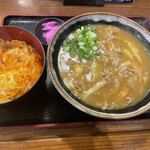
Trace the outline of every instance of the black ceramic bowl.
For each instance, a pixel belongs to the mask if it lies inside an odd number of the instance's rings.
[[[90,13],[77,16],[71,19],[65,23],[63,25],[57,32],[53,38],[48,48],[47,59],[49,72],[51,76],[53,84],[54,84],[56,88],[65,99],[74,106],[80,110],[91,115],[104,118],[111,119],[121,119],[130,118],[141,114],[146,111],[150,108],[150,92],[137,104],[131,107],[125,108],[126,109],[114,110],[103,110],[89,105],[77,98],[66,88],[61,79],[58,68],[58,55],[60,47],[62,43],[69,34],[82,26],[90,24],[95,24],[114,25],[120,27],[128,31],[134,35],[136,37],[144,44],[150,54],[150,33],[145,29],[141,26],[135,22],[125,17],[119,15],[108,13],[101,13],[97,12],[95,13]]]
[[[15,40],[24,41],[28,44],[29,44],[35,48],[40,55],[42,59],[42,62],[43,68],[40,76],[36,83],[32,86],[33,87],[21,96],[17,98],[10,101],[4,103],[0,103],[0,105],[5,104],[17,102],[34,98],[36,93],[41,86],[44,82],[46,78],[45,55],[44,49],[43,48],[39,40],[31,33],[23,29],[17,27],[7,26],[2,26],[4,27],[0,27],[0,38],[2,38],[4,40]]]
[[[51,17],[43,19],[37,23],[34,30],[35,36],[39,39],[42,44],[47,46],[48,45],[45,38],[44,39],[44,35],[47,31],[42,30],[43,28],[42,24],[45,23],[53,21],[56,21],[57,22],[56,25],[57,26],[61,25],[65,22],[62,20],[57,18]]]

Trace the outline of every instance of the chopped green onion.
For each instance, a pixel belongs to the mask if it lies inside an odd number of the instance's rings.
[[[68,52],[73,56],[77,55],[79,60],[82,60],[83,58],[87,60],[92,60],[96,57],[94,56],[100,56],[99,50],[98,46],[100,42],[97,38],[96,28],[92,26],[87,26],[85,27],[81,27],[81,29],[77,29],[74,33],[70,34],[67,38],[63,43],[62,47],[65,52]]]

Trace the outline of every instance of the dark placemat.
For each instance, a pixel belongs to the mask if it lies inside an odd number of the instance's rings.
[[[105,121],[109,121],[107,120],[91,116],[80,111],[67,102],[57,91],[53,85],[51,81],[49,73],[47,73],[47,77],[46,81],[44,85],[32,100],[29,96],[27,103],[26,101],[25,103],[19,102],[8,105],[0,105],[0,127],[13,126],[33,125],[40,124],[48,124],[61,123],[80,122],[84,122]],[[5,17],[3,21],[3,25],[8,25],[20,27],[25,29],[33,33],[34,35],[34,30],[36,23],[45,18],[52,17],[52,16],[24,16],[14,15],[10,15]],[[144,27],[149,31],[150,31],[150,27],[147,19],[142,17],[128,17],[140,24]],[[150,118],[150,113],[148,110],[147,112],[133,119],[146,119]],[[66,21],[72,17],[66,16],[53,16],[55,17],[63,20]],[[46,45],[44,48],[46,53],[47,48]]]

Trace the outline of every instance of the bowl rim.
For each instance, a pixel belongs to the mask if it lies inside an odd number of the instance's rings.
[[[147,102],[149,103],[145,105],[141,107],[140,107],[134,111],[132,111],[129,113],[117,113],[119,114],[111,113],[105,113],[96,111],[81,104],[75,100],[74,101],[67,96],[61,89],[61,88],[57,82],[55,81],[55,77],[53,76],[53,72],[50,65],[50,59],[51,47],[54,39],[57,34],[61,29],[64,26],[70,22],[71,22],[76,19],[82,17],[90,15],[106,15],[115,16],[121,18],[122,18],[131,22],[139,27],[146,32],[150,37],[150,32],[146,30],[146,29],[136,22],[124,16],[118,14],[106,12],[92,12],[90,13],[86,13],[78,15],[70,19],[63,24],[55,33],[48,46],[47,51],[47,63],[49,72],[53,83],[55,87],[58,91],[63,97],[66,100],[75,107],[80,110],[86,113],[96,117],[107,119],[117,119],[115,120],[122,119],[126,119],[138,116],[139,115],[150,109],[150,102]]]
[[[3,103],[0,103],[0,105],[2,105],[13,102],[21,98],[22,97],[31,90],[32,90],[39,81],[44,72],[46,64],[46,60],[45,59],[46,57],[44,49],[40,41],[39,40],[34,34],[27,30],[23,28],[15,26],[7,25],[3,25],[5,26],[0,26],[0,30],[2,28],[14,28],[26,31],[27,32],[33,36],[39,43],[42,49],[44,58],[43,57],[44,62],[43,60],[43,66],[42,71],[38,79],[33,85],[30,89],[23,94],[17,98],[11,100]],[[25,41],[23,40],[18,40],[21,41]]]
[[[48,17],[44,18],[37,22],[34,28],[34,34],[43,45],[48,46],[50,44],[47,44],[41,41],[40,40],[36,35],[36,31],[37,27],[41,22],[52,19],[53,20],[59,21],[63,24],[60,25],[62,25],[66,22],[61,19],[54,17],[49,16],[51,17],[46,16]],[[43,36],[43,38],[44,38],[44,37]]]

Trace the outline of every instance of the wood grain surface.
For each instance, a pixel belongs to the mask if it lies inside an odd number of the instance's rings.
[[[125,121],[121,122],[117,121],[114,123],[102,123],[95,125],[65,126],[48,127],[38,128],[22,128],[14,129],[16,128],[2,129],[0,131],[0,150],[60,150],[96,150],[107,150],[105,149],[114,150],[150,150],[150,120],[132,121]],[[134,4],[129,5],[125,4],[107,4],[103,7],[69,6],[63,6],[62,1],[60,0],[0,0],[0,19],[4,18],[7,14],[21,14],[25,15],[29,14],[50,15],[78,15],[83,13],[92,12],[110,12],[115,13],[126,16],[144,16],[150,20],[150,0],[135,0]]]

